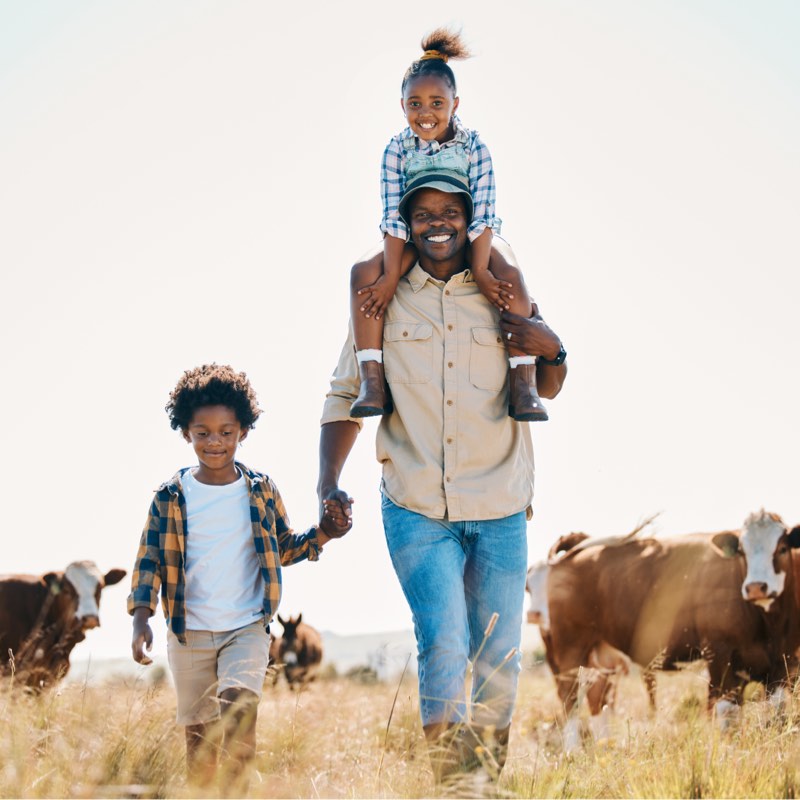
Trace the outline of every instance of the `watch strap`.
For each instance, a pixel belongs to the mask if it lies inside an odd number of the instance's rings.
[[[559,351],[557,355],[554,359],[548,359],[541,356],[537,357],[537,361],[546,364],[546,365],[557,366],[561,365],[565,360],[567,356],[567,353],[562,343],[561,342]]]

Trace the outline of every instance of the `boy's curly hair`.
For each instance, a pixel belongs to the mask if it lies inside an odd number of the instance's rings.
[[[252,429],[261,412],[254,391],[244,372],[237,372],[230,366],[213,363],[204,365],[185,371],[170,394],[169,401],[165,408],[170,418],[170,425],[175,430],[187,430],[196,410],[202,406],[221,405],[232,408],[243,429]]]

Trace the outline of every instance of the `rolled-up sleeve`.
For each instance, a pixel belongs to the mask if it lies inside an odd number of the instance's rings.
[[[408,227],[399,215],[399,203],[404,191],[405,185],[403,166],[403,150],[401,142],[395,136],[385,148],[381,164],[381,196],[383,208],[383,215],[380,228],[383,233],[408,242],[409,236]]]
[[[335,371],[330,380],[330,388],[326,396],[321,420],[321,424],[326,424],[331,422],[346,421],[356,422],[360,429],[363,425],[363,420],[350,417],[350,407],[358,396],[360,385],[360,379],[357,360],[355,354],[352,330],[350,330],[342,349]]]
[[[291,527],[286,509],[277,487],[272,480],[269,480],[267,505],[271,505],[275,518],[275,530],[280,556],[280,563],[284,566],[294,564],[304,560],[314,561],[318,560],[321,550],[317,534],[317,529],[314,525],[302,534],[295,533]]]
[[[132,575],[132,588],[127,600],[128,613],[132,615],[137,607],[149,607],[152,616],[156,610],[158,602],[158,593],[161,581],[160,564],[160,541],[161,517],[158,500],[154,499],[142,534]]]
[[[471,242],[478,238],[487,227],[492,229],[496,235],[500,233],[502,221],[496,214],[496,189],[495,178],[490,151],[477,134],[473,133],[470,146],[469,173],[470,193],[473,199],[474,211],[473,220],[468,229],[468,236]]]

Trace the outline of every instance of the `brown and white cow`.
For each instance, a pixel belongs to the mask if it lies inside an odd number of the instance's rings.
[[[313,627],[303,622],[301,613],[296,618],[292,617],[287,620],[278,615],[278,620],[283,628],[283,634],[277,641],[277,667],[282,668],[288,683],[293,689],[314,679],[322,659],[322,641],[320,633]]]
[[[607,738],[608,715],[613,708],[616,691],[617,680],[620,676],[630,674],[631,658],[602,640],[590,652],[588,658],[588,668],[583,670],[579,677],[579,698],[585,694],[593,720],[598,722],[594,725],[596,739]],[[569,675],[562,679],[561,670],[555,656],[550,629],[549,604],[547,594],[547,582],[550,566],[549,561],[539,561],[527,570],[526,589],[529,595],[527,621],[538,626],[544,647],[546,662],[557,682],[563,679],[570,680]],[[567,537],[562,537],[552,551],[560,553],[589,538],[586,534],[571,534]]]
[[[63,572],[50,572],[43,575],[0,575],[0,674],[14,674],[17,683],[36,688],[42,688],[62,678],[69,669],[69,657],[74,646],[85,638],[85,631],[100,626],[99,607],[101,589],[117,583],[126,575],[126,570],[114,569],[103,575],[92,561],[72,562]]]
[[[800,631],[791,549],[800,545],[800,527],[789,531],[778,516],[761,511],[748,516],[741,531],[691,535],[673,539],[637,538],[613,545],[592,545],[591,539],[573,548],[549,566],[548,585],[551,643],[560,672],[573,678],[557,682],[559,694],[569,715],[578,697],[580,667],[587,667],[591,652],[604,641],[646,668],[674,669],[682,662],[705,659],[709,673],[709,705],[724,717],[741,699],[741,691],[749,679],[763,682],[770,693],[780,692],[797,672],[797,650],[800,645]],[[572,716],[565,729],[565,744],[568,748],[577,742],[577,721]]]

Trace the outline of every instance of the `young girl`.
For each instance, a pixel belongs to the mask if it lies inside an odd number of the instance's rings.
[[[453,171],[467,177],[475,211],[468,232],[471,245],[470,265],[477,285],[485,297],[501,311],[506,310],[529,317],[532,305],[511,248],[503,240],[493,241],[493,233],[499,233],[501,221],[495,214],[495,182],[490,153],[476,132],[463,126],[455,113],[459,105],[455,77],[447,61],[471,56],[458,34],[442,27],[422,39],[423,55],[411,64],[403,79],[401,105],[409,126],[391,140],[384,151],[381,173],[383,249],[355,265],[351,272],[351,311],[361,382],[360,394],[351,407],[351,417],[367,417],[392,412],[382,360],[383,316],[400,279],[417,261],[416,249],[409,241],[409,228],[398,212],[398,204],[410,179],[426,170]],[[547,413],[536,391],[536,360],[506,342],[511,369],[516,369],[516,380],[510,380],[509,415],[520,421],[548,420]]]

